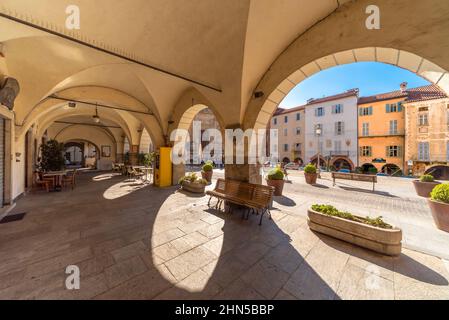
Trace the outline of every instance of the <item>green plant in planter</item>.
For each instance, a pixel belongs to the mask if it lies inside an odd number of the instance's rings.
[[[435,201],[444,203],[449,204],[449,183],[444,183],[446,184],[441,184],[434,187],[431,193],[431,199]]]
[[[184,181],[186,181],[191,183],[195,183],[208,184],[207,180],[199,178],[198,177],[196,173],[190,173],[180,178],[178,182],[181,186]]]
[[[313,174],[317,173],[317,169],[314,164],[309,164],[305,166],[304,171],[304,172],[309,174]]]
[[[150,167],[154,161],[155,155],[154,151],[153,153],[140,153],[139,156],[139,163],[147,167]]]
[[[362,223],[373,226],[385,229],[392,229],[393,227],[387,223],[383,221],[382,217],[372,218],[368,217],[362,218],[354,215],[348,212],[340,211],[331,205],[317,204],[312,205],[312,210],[327,215],[341,218]]]
[[[424,174],[426,175],[423,175],[420,177],[420,181],[423,182],[434,182],[434,180],[435,180],[433,176],[429,174]]]
[[[55,140],[49,140],[40,146],[40,150],[41,154],[40,160],[38,164],[38,168],[42,171],[46,172],[51,171],[59,171],[63,169],[65,165],[65,160],[63,155],[64,149],[64,145]]]
[[[269,171],[268,176],[267,174],[267,179],[270,180],[283,180],[284,178],[284,174],[281,168],[277,167]]]
[[[203,165],[202,169],[204,172],[208,172],[213,170],[213,165],[211,163],[205,162],[207,163]]]
[[[363,172],[363,168],[361,167],[356,167],[355,169],[355,173],[360,174],[364,173]]]

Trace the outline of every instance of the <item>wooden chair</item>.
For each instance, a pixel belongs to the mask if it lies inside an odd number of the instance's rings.
[[[76,185],[76,174],[77,170],[76,169],[72,171],[69,173],[62,177],[62,183],[63,187],[68,186],[66,185],[71,185],[72,191]]]
[[[34,174],[34,184],[36,187],[41,186],[46,189],[47,192],[50,192],[50,188],[53,187],[53,180],[46,179],[42,179],[37,171]]]

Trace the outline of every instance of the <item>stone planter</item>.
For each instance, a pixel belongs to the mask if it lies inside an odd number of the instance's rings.
[[[267,185],[273,187],[274,187],[274,196],[282,196],[283,189],[284,185],[284,180],[271,180],[267,179]]]
[[[213,174],[213,171],[201,171],[202,178],[208,181],[208,183],[211,183]]]
[[[194,193],[202,194],[206,191],[205,190],[206,185],[202,183],[194,183],[187,181],[183,181],[182,184],[182,189],[189,192]]]
[[[397,228],[389,229],[385,229],[376,227],[358,222],[336,217],[326,215],[310,209],[308,211],[308,224],[311,230],[360,246],[377,252],[385,255],[394,256],[400,255],[401,251],[402,230]]]
[[[304,173],[306,182],[308,184],[312,184],[310,185],[316,184],[317,179],[318,175],[318,173]]]
[[[412,180],[413,184],[416,191],[419,196],[429,198],[431,192],[435,186],[441,184],[441,183],[436,181],[432,182],[422,182],[418,180]]]
[[[431,210],[434,221],[437,228],[446,232],[449,232],[449,204],[432,200],[433,199],[428,199],[428,204]]]

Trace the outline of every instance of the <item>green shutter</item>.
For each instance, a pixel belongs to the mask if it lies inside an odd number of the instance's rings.
[[[402,147],[400,146],[398,146],[398,157],[402,157]]]
[[[369,108],[369,113],[368,111],[369,115],[371,115],[373,114],[373,108],[371,105]]]
[[[389,155],[389,148],[390,147],[386,146],[385,151],[386,156],[388,159]]]
[[[402,102],[398,102],[398,112],[402,112],[403,109]]]
[[[386,113],[390,113],[390,104],[386,104]]]
[[[363,108],[359,108],[359,116],[363,116]],[[449,120],[449,117],[448,118]]]

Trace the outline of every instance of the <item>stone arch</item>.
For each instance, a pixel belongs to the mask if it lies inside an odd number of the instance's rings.
[[[244,128],[265,128],[271,116],[285,96],[300,82],[320,71],[334,66],[356,62],[369,61],[375,61],[394,65],[411,71],[437,85],[448,94],[449,92],[449,60],[440,48],[449,48],[449,22],[447,18],[448,11],[421,2],[415,6],[410,6],[406,0],[391,1],[379,0],[376,4],[383,8],[382,12],[396,12],[401,14],[382,16],[382,28],[381,32],[366,29],[365,24],[366,17],[363,13],[370,2],[366,0],[361,0],[342,5],[338,10],[293,41],[273,63],[255,88],[254,92],[261,92],[265,95],[261,98],[252,97],[246,108],[243,122]],[[435,19],[443,23],[437,28],[430,28],[428,19]],[[427,25],[431,31],[424,33],[420,32],[422,25]],[[416,12],[422,12],[417,17]]]
[[[340,169],[348,169],[352,171],[355,169],[355,166],[351,159],[347,157],[335,157],[331,159],[329,163],[330,166],[334,166],[337,170]],[[339,164],[343,165],[343,167],[337,167],[338,165]],[[350,167],[348,168],[344,167],[346,166]]]
[[[400,167],[395,164],[387,163],[381,169],[381,173],[383,173],[389,175],[398,175],[399,173],[402,174],[402,171]]]
[[[449,166],[439,164],[441,165],[433,165],[426,169],[425,174],[431,174],[435,179],[442,180],[449,180]]]
[[[179,129],[183,129],[188,130],[195,115],[202,110],[207,108],[211,109],[220,125],[223,130],[227,127],[220,113],[216,107],[203,95],[199,91],[194,88],[190,88],[185,91],[176,104],[173,110],[172,117],[170,120],[169,132],[168,135],[169,136],[172,130]]]

